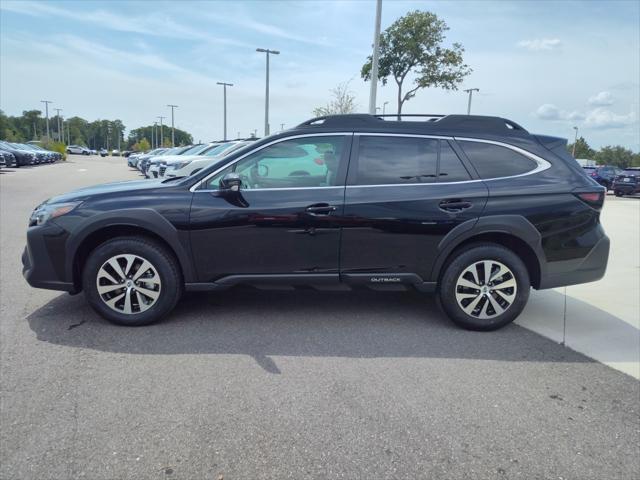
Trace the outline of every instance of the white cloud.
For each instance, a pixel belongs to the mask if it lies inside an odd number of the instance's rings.
[[[560,109],[556,106],[552,104],[543,104],[535,111],[535,115],[539,118],[545,120],[566,120],[577,121],[582,120],[586,117],[584,114],[578,111],[574,111],[568,112]]]
[[[561,111],[558,107],[552,104],[543,104],[536,110],[535,114],[538,118],[546,120],[556,120],[560,119],[560,115]]]
[[[617,114],[608,109],[599,107],[588,113],[584,124],[590,127],[603,129],[612,128],[622,128],[634,124],[636,121],[636,115],[634,111],[624,115]]]
[[[588,100],[588,104],[595,107],[608,106],[612,105],[614,102],[613,98],[610,92],[606,91],[602,91],[595,95],[591,96]]]
[[[521,41],[517,43],[518,47],[526,49],[530,51],[548,51],[557,49],[561,47],[562,43],[559,38],[539,38],[541,39],[525,40]]]

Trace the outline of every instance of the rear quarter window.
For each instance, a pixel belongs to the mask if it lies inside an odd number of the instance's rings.
[[[487,143],[472,141],[459,141],[458,143],[482,179],[498,178],[524,174],[534,170],[537,166],[536,162],[517,152],[506,147]]]

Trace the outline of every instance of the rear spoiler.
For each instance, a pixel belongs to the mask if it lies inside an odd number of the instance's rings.
[[[568,143],[568,140],[564,138],[550,136],[544,135],[533,135],[536,140],[548,149],[553,151],[559,147],[564,147],[565,149]]]

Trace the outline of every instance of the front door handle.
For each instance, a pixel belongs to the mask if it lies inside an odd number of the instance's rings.
[[[336,207],[325,203],[321,204],[315,204],[310,206],[305,209],[306,212],[312,215],[328,215],[337,209]]]
[[[471,202],[466,201],[457,199],[453,200],[444,200],[439,203],[439,208],[444,211],[451,212],[460,212],[473,206]]]

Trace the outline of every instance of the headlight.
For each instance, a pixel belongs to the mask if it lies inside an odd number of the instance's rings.
[[[192,160],[187,160],[189,161],[183,161],[175,163],[174,163],[172,168],[176,170],[182,169],[183,168],[187,166],[191,163],[192,163]]]
[[[50,219],[57,218],[70,212],[83,202],[67,202],[69,203],[43,204],[37,207],[31,214],[29,222],[29,226],[43,225]]]

